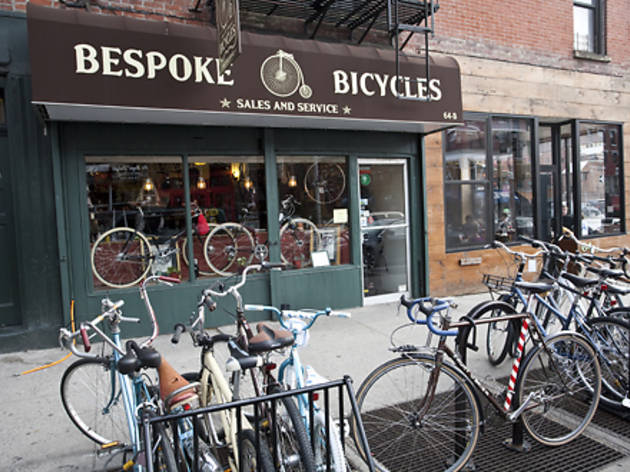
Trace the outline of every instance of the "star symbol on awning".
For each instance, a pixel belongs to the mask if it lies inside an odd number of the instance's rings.
[[[350,115],[351,113],[351,108],[347,105],[342,108],[344,116],[345,115]]]
[[[222,108],[228,108],[229,110],[231,102],[226,98],[225,98],[220,101],[221,107]]]

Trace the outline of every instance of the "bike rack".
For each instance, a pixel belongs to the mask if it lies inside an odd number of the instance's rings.
[[[532,446],[524,439],[522,419],[520,417],[512,424],[512,437],[504,440],[503,445],[509,449],[519,452],[529,452]],[[468,340],[472,327],[472,325],[459,327],[458,330],[465,329],[465,335],[460,336],[459,333],[456,339],[456,347],[462,361],[465,365],[467,362],[467,350]],[[471,470],[475,470],[474,464],[471,464]],[[523,348],[522,358],[525,354],[525,348]],[[458,447],[463,447],[463,445],[458,445]]]
[[[328,416],[329,402],[329,393],[331,389],[338,389],[340,424],[340,437],[345,438],[343,415],[344,389],[351,406],[362,447],[366,455],[365,460],[370,472],[375,472],[375,468],[362,422],[352,383],[352,379],[346,375],[341,379],[294,390],[287,391],[246,399],[186,411],[182,413],[153,417],[145,413],[139,420],[146,452],[146,467],[149,472],[154,472],[151,438],[151,430],[153,425],[157,423],[171,423],[184,418],[195,417],[202,414],[213,413],[223,410],[236,409],[237,428],[240,432],[242,426],[239,421],[243,407],[254,406],[254,418],[257,417],[259,404],[280,399],[286,397],[294,397],[298,395],[307,394],[309,398],[309,409],[313,412],[313,392],[324,391],[326,416]],[[193,422],[193,445],[195,460],[191,471],[195,472],[199,470],[199,447],[200,431],[197,431],[196,422]],[[259,433],[259,422],[254,420],[256,437]],[[345,444],[342,439],[342,444],[345,451]]]

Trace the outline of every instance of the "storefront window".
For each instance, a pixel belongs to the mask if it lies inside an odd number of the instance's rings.
[[[620,131],[619,126],[600,124],[580,123],[579,130],[579,161],[581,192],[581,236],[621,232],[622,203]]]
[[[312,266],[335,265],[350,263],[350,252],[348,218],[348,197],[346,162],[345,158],[339,158],[312,156],[278,156],[278,189],[280,200],[280,247],[282,260],[297,269]]]
[[[190,158],[190,176],[191,202],[203,218],[196,217],[194,222],[198,233],[205,233],[202,249],[194,247],[195,258],[198,262],[199,276],[226,276],[240,272],[244,267],[269,259],[265,177],[263,156],[195,156]],[[207,224],[206,228],[203,224],[203,219]]]
[[[150,274],[159,274],[183,277],[188,274],[188,260],[179,256],[185,237],[185,211],[183,193],[182,158],[174,156],[87,156],[86,161],[87,199],[90,226],[91,258],[94,287],[98,289],[120,288],[134,285]]]
[[[488,220],[487,211],[488,185],[486,163],[486,122],[481,120],[475,121],[471,120],[466,122],[465,126],[452,129],[446,133],[445,156],[445,196],[446,246],[448,250],[480,245],[489,242]]]
[[[534,236],[532,161],[531,130],[531,120],[524,119],[496,118],[492,120],[492,142],[494,214],[495,238],[504,241],[513,241],[518,239],[518,235],[522,234],[530,236]]]
[[[0,91],[0,125],[6,125],[5,107],[4,92],[1,88]]]

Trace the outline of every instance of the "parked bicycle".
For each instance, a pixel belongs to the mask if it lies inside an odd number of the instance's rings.
[[[302,364],[298,351],[308,345],[309,337],[309,330],[320,316],[333,316],[345,318],[350,318],[350,313],[332,311],[329,307],[320,311],[278,309],[272,306],[247,304],[244,307],[245,311],[268,311],[274,313],[283,328],[291,332],[295,340],[288,354],[279,367],[278,382],[291,390],[297,389],[329,381],[318,374],[312,366]],[[317,470],[331,470],[335,472],[347,472],[347,467],[343,445],[343,431],[339,431],[333,418],[325,415],[324,411],[318,406],[317,402],[309,401],[308,395],[304,394],[297,397],[300,414],[307,430],[311,433]],[[341,415],[341,424],[343,424],[343,415]],[[314,411],[309,407],[314,404]]]
[[[124,454],[125,470],[144,471],[144,449],[138,425],[143,415],[156,416],[163,412],[158,389],[142,371],[143,369],[160,368],[161,356],[150,347],[159,332],[155,315],[148,298],[145,285],[152,280],[160,279],[169,284],[173,280],[166,277],[150,277],[141,285],[141,292],[151,318],[153,329],[152,335],[139,345],[133,341],[128,341],[123,349],[120,324],[124,322],[139,323],[140,319],[123,316],[120,310],[124,301],[112,302],[108,297],[102,300],[102,314],[90,321],[82,323],[79,330],[71,332],[64,328],[60,330],[59,343],[81,359],[69,366],[62,376],[60,393],[64,409],[77,428],[90,439],[100,445],[102,451]],[[161,425],[154,430],[153,438],[155,466],[163,470],[176,471],[175,456],[171,435]],[[101,337],[100,352],[90,353],[92,346],[91,338],[96,335]],[[107,320],[111,338],[98,325]],[[80,351],[73,341],[81,338],[85,352]]]
[[[479,398],[485,398],[501,418],[510,422],[520,420],[531,436],[540,443],[550,446],[560,446],[577,438],[589,424],[596,410],[601,390],[601,373],[596,353],[586,338],[579,334],[563,332],[547,337],[535,317],[528,313],[509,315],[500,319],[519,319],[522,323],[518,358],[514,361],[512,376],[506,388],[496,392],[472,373],[446,343],[448,337],[457,336],[457,341],[475,349],[476,326],[498,320],[489,318],[476,320],[466,318],[458,322],[451,322],[450,302],[444,299],[424,298],[410,301],[402,299],[412,323],[425,325],[440,339],[435,349],[410,345],[394,346],[391,350],[400,356],[379,366],[369,374],[357,392],[357,398],[372,455],[379,471],[400,471],[412,462],[418,471],[458,471],[464,467],[474,452],[484,420]],[[552,285],[517,282],[518,287],[533,294],[552,290]],[[536,344],[520,362],[526,334],[535,338]],[[359,452],[366,457],[357,438],[354,434]],[[472,344],[467,338],[472,331]]]
[[[106,286],[114,288],[123,288],[135,285],[148,275],[155,263],[167,267],[172,265],[172,260],[180,251],[178,244],[181,240],[181,251],[185,265],[190,267],[188,253],[186,229],[181,230],[171,235],[148,235],[143,233],[144,225],[144,211],[138,206],[138,217],[136,223],[136,228],[124,227],[115,227],[100,235],[93,245],[91,252],[91,265],[95,278]],[[200,208],[193,206],[193,255],[202,255],[206,236],[197,229],[197,221],[201,214]],[[198,269],[201,274],[211,274],[213,270],[206,266],[204,258],[200,257],[195,259],[199,265]]]
[[[268,240],[262,240],[261,232],[254,229],[248,229],[243,223],[229,222],[218,226],[210,232],[204,244],[204,256],[209,267],[219,275],[228,276],[239,272],[243,267],[247,267],[255,258],[259,262],[266,261],[269,253]],[[286,264],[290,264],[300,267],[307,267],[311,265],[311,253],[321,247],[321,233],[313,222],[305,218],[295,217],[296,205],[301,204],[291,195],[286,195],[280,203],[279,226],[281,260]]]
[[[558,277],[552,278],[552,274],[545,274],[551,279],[550,289],[530,295],[525,282],[515,282],[512,287],[512,294],[531,312],[543,333],[548,334],[549,327],[555,322],[561,329],[577,331],[587,338],[595,350],[601,365],[603,387],[601,403],[614,408],[630,408],[630,379],[629,375],[630,323],[624,320],[624,316],[611,317],[603,310],[599,295],[590,293],[602,284],[600,279],[581,277],[562,270]],[[510,315],[516,313],[515,306],[496,300],[477,307],[469,312],[468,316],[473,319],[481,319],[491,312],[495,317],[498,313]],[[506,350],[518,339],[518,327],[511,321],[505,324],[509,328],[502,330],[497,330],[498,322],[490,323],[487,336],[499,338],[498,346],[503,342]],[[582,256],[564,252],[553,244],[530,240],[535,244],[543,247],[543,251],[551,252],[568,260],[578,261]],[[494,242],[495,246],[516,257],[526,258],[528,254],[516,252],[499,242]],[[568,306],[561,307],[557,300],[562,300],[565,295],[570,302]],[[630,311],[626,317],[630,319]]]
[[[294,341],[291,333],[259,327],[261,334],[254,336],[243,314],[243,304],[239,289],[246,283],[249,272],[275,268],[283,268],[284,264],[263,263],[246,267],[238,283],[227,288],[223,286],[203,290],[198,305],[197,314],[188,326],[177,324],[174,338],[175,342],[182,331],[190,330],[194,343],[202,348],[201,371],[184,374],[190,381],[199,381],[201,385],[201,406],[217,403],[224,403],[241,398],[241,372],[249,373],[253,383],[254,395],[259,396],[281,391],[281,385],[272,377],[270,365],[265,359],[268,352],[290,346]],[[211,415],[205,415],[205,424],[220,447],[233,452],[236,444],[236,425],[239,420],[246,428],[260,430],[272,452],[272,457],[261,456],[263,470],[274,470],[274,464],[278,471],[315,471],[314,460],[307,433],[293,398],[284,397],[268,405],[262,405],[260,412],[255,408],[252,414],[237,418],[235,412],[222,411],[219,418],[224,432],[219,432]],[[236,312],[237,336],[221,334],[210,336],[203,331],[204,307],[214,310],[217,306],[211,297],[224,297],[228,295],[233,296],[237,304]],[[218,342],[227,343],[231,356],[226,366],[232,376],[229,382],[223,377],[213,354],[214,347]]]

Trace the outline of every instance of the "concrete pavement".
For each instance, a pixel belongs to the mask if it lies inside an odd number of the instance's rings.
[[[66,354],[60,348],[18,352],[0,355],[0,380],[2,396],[3,425],[0,446],[0,470],[30,472],[103,470],[107,465],[108,457],[95,457],[95,447],[75,427],[67,417],[61,403],[59,388],[61,376],[72,359],[61,364],[32,374],[15,376],[21,372],[59,359]],[[333,318],[320,318],[311,330],[310,344],[302,352],[302,362],[312,365],[318,373],[330,379],[336,379],[350,374],[356,390],[366,375],[378,365],[394,356],[388,350],[391,332],[407,320],[404,309],[397,310],[397,302],[346,310],[353,314],[351,319]],[[170,344],[170,335],[161,335],[154,345],[179,372],[199,369],[199,354],[188,338],[183,337],[178,346]],[[510,366],[506,365],[498,369],[490,366],[485,359],[484,340],[480,333],[480,352],[470,355],[469,364],[473,371],[483,376],[490,375],[498,377],[508,373]],[[426,338],[426,327],[415,327],[401,330],[396,335],[396,343],[413,342],[420,345]],[[457,297],[458,308],[455,312],[463,314],[478,302],[488,298],[487,294]],[[605,468],[607,472],[630,469],[630,461],[622,460]],[[223,328],[229,331],[232,327]]]

